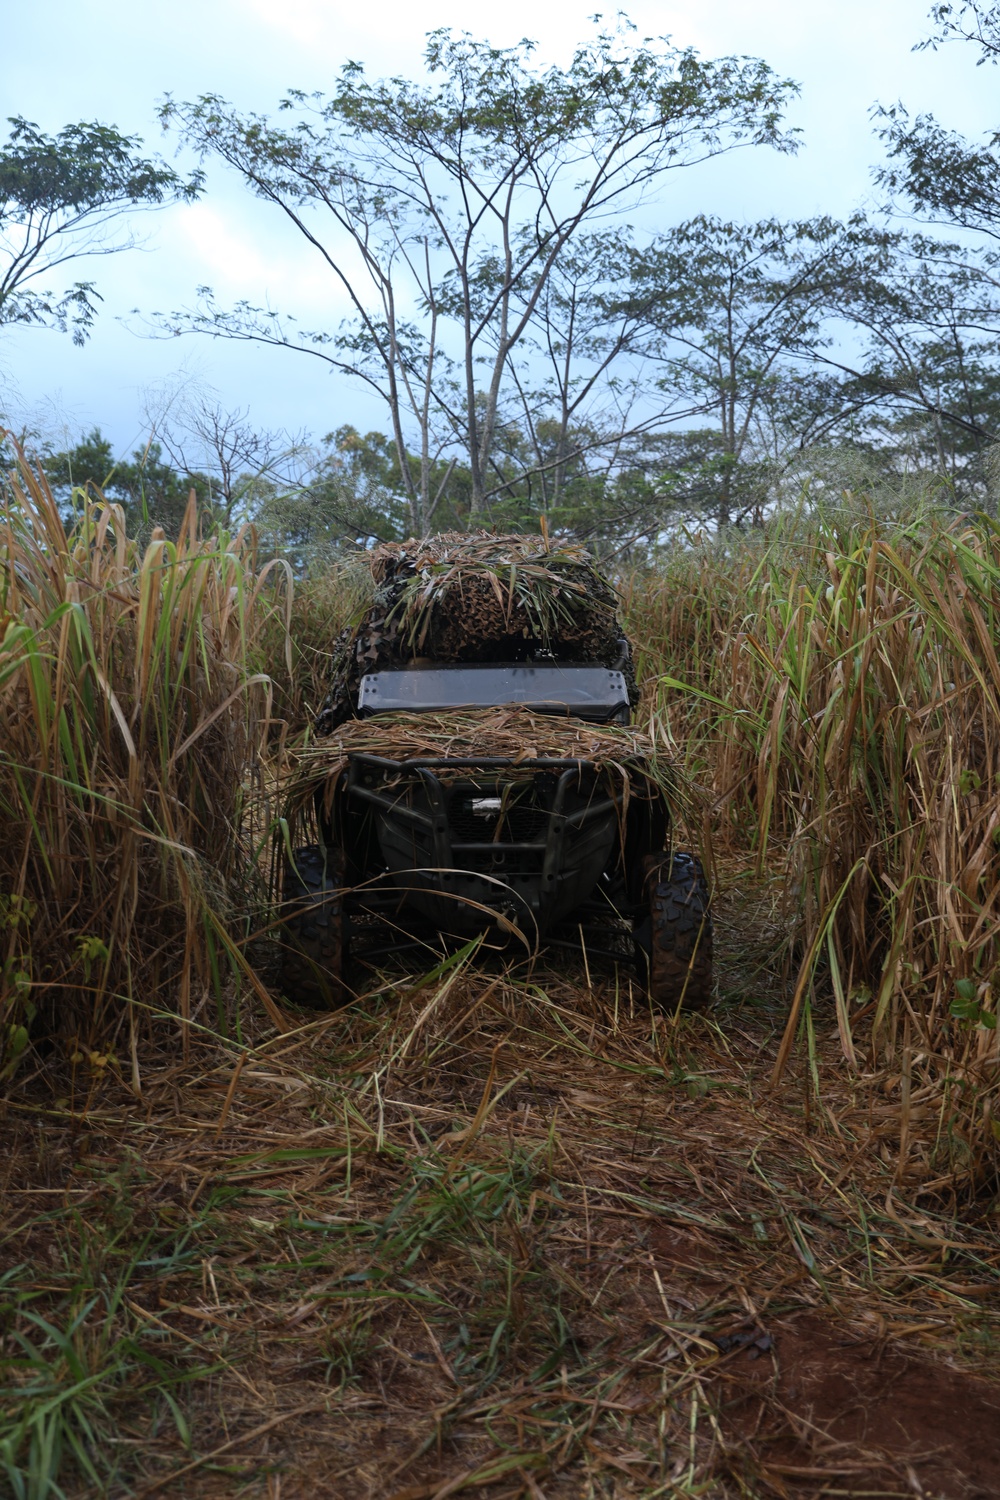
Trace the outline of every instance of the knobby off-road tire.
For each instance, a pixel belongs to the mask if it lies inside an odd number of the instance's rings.
[[[652,1003],[666,1010],[696,1010],[706,1005],[711,998],[713,933],[709,893],[700,861],[689,853],[679,853],[651,856],[647,862],[645,878],[647,913],[635,928],[636,958],[640,973],[645,978]]]
[[[336,852],[314,844],[296,849],[284,867],[282,921],[279,933],[282,949],[282,987],[288,1000],[306,1007],[326,1010],[340,1008],[350,997],[344,980],[347,958],[347,929],[342,890],[343,862]]]

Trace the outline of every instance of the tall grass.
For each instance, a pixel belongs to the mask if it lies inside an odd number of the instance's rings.
[[[207,1004],[214,1023],[229,962],[239,961],[230,906],[252,863],[240,839],[242,808],[268,716],[269,678],[252,669],[257,642],[275,612],[247,539],[199,538],[193,504],[175,544],[156,531],[143,553],[128,539],[122,510],[78,492],[73,523],[65,523],[42,474],[23,463],[6,479],[0,512],[0,917],[0,1071],[9,1077],[25,1050],[34,1017],[47,1035],[64,1038],[73,1059],[101,1066],[114,1051],[130,1053],[133,1083],[138,1084],[138,1041],[157,1013],[179,1016],[185,1040],[191,1019]]]
[[[360,552],[333,563],[326,571],[292,583],[290,571],[275,575],[274,606],[264,621],[259,650],[273,683],[274,743],[281,733],[293,738],[311,727],[332,682],[338,638],[346,625],[356,623],[371,600],[373,588],[366,555]]]
[[[644,711],[710,793],[714,843],[784,881],[792,997],[773,1079],[779,1083],[797,1038],[812,1050],[818,1024],[835,1025],[846,1068],[878,1078],[896,1105],[895,1130],[880,1148],[894,1150],[900,1179],[933,1191],[982,1183],[999,1165],[1000,1059],[996,993],[1000,971],[1000,526],[983,517],[970,524],[927,512],[907,522],[855,506],[799,516],[761,533],[676,550],[659,569],[628,584],[627,615],[647,685]],[[256,875],[244,807],[255,778],[275,753],[274,722],[301,729],[322,702],[337,631],[355,612],[364,593],[351,566],[292,590],[278,562],[257,573],[251,539],[198,536],[192,510],[175,545],[157,533],[141,554],[116,508],[79,495],[75,522],[65,525],[42,476],[24,466],[8,481],[0,517],[0,810],[6,829],[0,852],[0,1069],[9,1076],[24,1051],[33,1014],[79,1058],[129,1054],[138,1084],[138,1043],[155,1015],[223,1021],[226,965],[241,973],[281,1020],[240,949],[241,888]],[[270,714],[271,681],[281,708]]]
[[[1000,973],[1000,526],[984,517],[970,523],[928,514],[908,524],[881,521],[855,508],[786,525],[766,535],[678,552],[659,575],[632,589],[629,612],[657,681],[648,706],[714,790],[716,837],[786,875],[795,989],[775,1072],[779,1080],[798,1031],[810,1037],[817,1001],[835,1017],[845,1062],[853,1068],[886,1067],[899,1104],[898,1169],[925,1185],[978,1182],[997,1168],[1000,1079],[996,994]]]

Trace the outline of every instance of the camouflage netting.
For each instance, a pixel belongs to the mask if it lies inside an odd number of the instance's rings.
[[[531,658],[620,665],[621,631],[617,616],[617,595],[582,547],[550,545],[540,536],[447,533],[426,539],[380,545],[368,556],[375,593],[360,622],[342,632],[334,653],[334,679],[317,721],[317,731],[324,735],[355,714],[360,680],[364,673],[418,660],[449,663],[527,660]],[[624,666],[632,689],[630,666]]]
[[[299,749],[287,760],[285,817],[292,819],[311,806],[317,783],[324,780],[331,789],[345,768],[352,753],[372,753],[402,762],[420,758],[466,759],[482,756],[510,758],[503,774],[504,781],[516,781],[521,767],[525,776],[533,774],[529,763],[536,758],[578,759],[592,764],[634,793],[643,785],[653,787],[665,796],[676,813],[690,804],[691,790],[670,751],[633,726],[597,725],[537,712],[520,705],[506,705],[485,709],[393,714],[390,719],[353,719],[326,738]],[[440,780],[469,779],[470,771],[462,767],[437,767],[435,773]]]

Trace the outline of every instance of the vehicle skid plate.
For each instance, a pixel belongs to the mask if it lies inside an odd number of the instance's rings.
[[[483,929],[499,917],[541,933],[592,895],[620,840],[624,794],[622,782],[586,758],[432,757],[402,761],[357,751],[350,756],[344,791],[350,805],[370,812],[384,866],[397,893],[442,929],[461,933]]]

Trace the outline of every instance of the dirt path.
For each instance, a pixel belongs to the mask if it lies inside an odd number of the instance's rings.
[[[68,1459],[61,1478],[67,1494],[438,1499],[460,1494],[515,1497],[793,1496],[1000,1495],[1000,1385],[987,1379],[1000,1333],[1000,1222],[988,1203],[960,1223],[897,1195],[879,1154],[882,1094],[832,1071],[818,1098],[794,1070],[776,1095],[766,1085],[781,1008],[767,1000],[766,974],[730,973],[717,1010],[676,1027],[630,1003],[627,985],[551,972],[511,977],[466,966],[243,1055],[219,1049],[149,1071],[139,1114],[123,1087],[108,1082],[74,1121],[26,1096],[7,1112],[3,1158],[7,1334],[18,1328],[41,1354],[50,1392],[74,1386],[66,1359],[28,1314],[74,1330],[100,1487]],[[21,1410],[33,1411],[39,1369],[15,1372]],[[80,1419],[80,1396],[63,1399],[64,1448]]]

